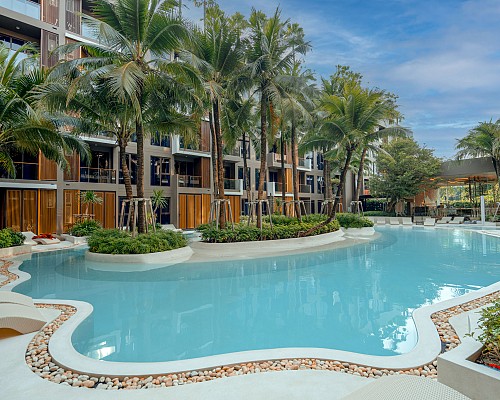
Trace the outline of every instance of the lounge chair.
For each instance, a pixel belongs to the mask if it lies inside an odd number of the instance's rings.
[[[443,217],[435,222],[438,224],[448,224],[452,219],[452,217]]]
[[[161,225],[162,229],[165,230],[170,230],[176,232],[182,232],[182,229],[178,229],[172,224],[168,224],[164,225]]]
[[[33,241],[40,245],[48,245],[59,244],[60,242],[60,240],[56,238],[51,239],[45,238],[33,238]]]
[[[390,225],[400,225],[399,218],[397,217],[390,217],[389,219]]]
[[[436,219],[434,218],[426,218],[424,221],[424,226],[435,226],[436,222]]]
[[[39,331],[47,322],[41,313],[35,306],[31,298],[17,293],[9,292],[0,292],[0,328],[11,329],[23,334]]]
[[[439,382],[423,377],[403,375],[394,375],[380,378],[373,382],[365,385],[345,397],[341,400],[359,400],[364,399],[377,400],[410,400],[433,399],[462,400],[470,400],[470,398]]]
[[[465,217],[454,217],[453,220],[449,221],[449,224],[463,224],[464,222]]]
[[[386,218],[384,217],[377,217],[375,221],[377,225],[385,225],[386,223]]]
[[[411,226],[413,225],[412,218],[410,217],[402,217],[402,225],[405,226]]]
[[[33,239],[33,237],[37,235],[30,231],[26,231],[28,232],[20,232],[24,235],[25,239],[24,244],[29,245],[35,245],[37,244]]]

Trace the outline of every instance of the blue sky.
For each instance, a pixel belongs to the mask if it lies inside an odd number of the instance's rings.
[[[365,85],[389,90],[399,96],[400,109],[406,117],[403,125],[413,128],[414,136],[420,143],[436,150],[435,154],[441,157],[453,157],[456,139],[464,136],[469,129],[481,121],[500,118],[500,22],[500,0],[305,0],[283,0],[279,2],[267,0],[218,0],[221,7],[230,13],[239,11],[248,16],[252,6],[270,15],[280,5],[284,17],[298,23],[304,28],[307,39],[313,44],[313,51],[306,56],[306,64],[319,75],[328,76],[333,72],[337,64],[347,65],[364,76]]]

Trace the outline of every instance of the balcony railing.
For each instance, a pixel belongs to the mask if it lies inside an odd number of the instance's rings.
[[[112,169],[93,168],[87,167],[80,167],[80,182],[93,183],[105,183],[112,184],[116,183],[116,170]]]
[[[202,186],[202,177],[200,176],[182,175],[178,175],[178,186],[180,187],[195,188],[201,188]]]
[[[301,184],[299,186],[299,192],[302,193],[311,193],[311,187],[309,185]]]
[[[15,177],[11,176],[4,170],[0,168],[0,178],[7,179],[12,179],[35,180],[39,180],[39,164],[30,162],[14,162],[14,167],[16,172]]]
[[[243,186],[243,180],[241,179],[224,179],[224,187],[225,191],[238,192],[242,192]]]
[[[38,3],[27,0],[0,0],[0,6],[7,8],[25,15],[35,19],[40,19],[40,4]]]

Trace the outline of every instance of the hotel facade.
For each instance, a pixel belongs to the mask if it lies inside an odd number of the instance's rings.
[[[103,200],[102,204],[90,206],[89,212],[107,228],[116,228],[125,192],[116,139],[96,134],[83,137],[90,147],[93,156],[89,163],[82,162],[77,155],[68,157],[70,169],[64,171],[41,155],[14,154],[16,169],[15,180],[0,169],[0,228],[11,227],[19,231],[32,231],[38,233],[65,233],[86,210],[80,203],[80,193],[93,190]],[[198,144],[186,146],[180,136],[170,135],[149,138],[145,146],[145,196],[151,196],[154,190],[163,190],[168,205],[157,210],[157,221],[163,224],[172,224],[183,229],[191,229],[208,222],[213,193],[210,131],[208,122],[202,120]],[[35,2],[28,0],[0,0],[0,40],[14,51],[26,42],[39,45],[42,66],[51,66],[58,61],[49,55],[56,47],[64,43],[92,41],[92,36],[80,17],[81,13],[89,13],[89,4],[81,0],[42,0]],[[247,148],[251,198],[256,199],[260,164],[258,156],[248,141],[244,143],[240,140],[234,148],[226,149],[224,159],[225,194],[230,201],[235,221],[248,212],[247,191],[243,181],[243,145]],[[299,159],[298,171],[300,200],[303,200],[308,213],[320,212],[324,194],[323,159],[321,153],[311,152]],[[270,200],[281,199],[283,189],[288,200],[293,200],[291,152],[285,150],[285,182],[282,181],[281,156],[278,143],[268,148],[265,193]],[[127,160],[134,185],[136,181],[136,143],[130,142],[127,148]],[[344,197],[344,209],[351,199],[353,179],[349,178]],[[80,53],[76,52],[69,57],[80,57]]]

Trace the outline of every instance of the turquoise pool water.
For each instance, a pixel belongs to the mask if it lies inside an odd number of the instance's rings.
[[[420,306],[455,297],[500,280],[500,239],[462,230],[412,229],[382,227],[376,229],[383,234],[375,241],[347,248],[299,255],[230,262],[192,263],[138,273],[115,273],[94,271],[86,266],[83,250],[33,255],[33,260],[24,262],[21,269],[31,274],[32,278],[16,287],[16,291],[36,298],[84,300],[94,305],[94,313],[75,333],[72,338],[75,348],[88,357],[112,361],[143,362],[178,360],[248,350],[290,347],[316,347],[344,350],[376,355],[393,355],[408,352],[414,347],[417,337],[411,312]]]

